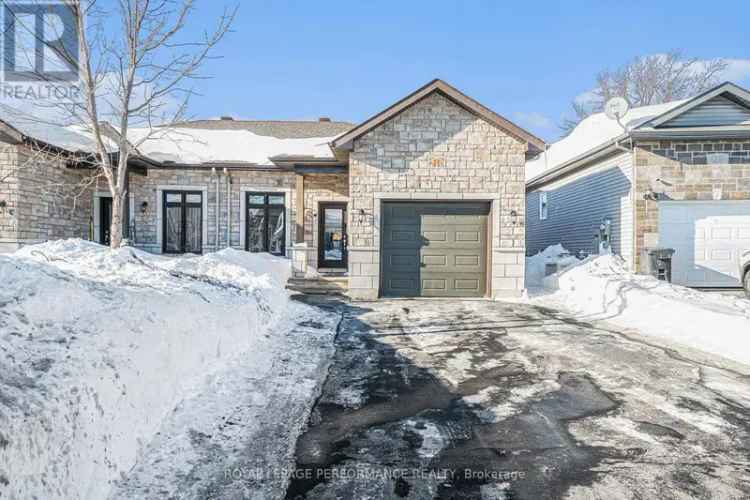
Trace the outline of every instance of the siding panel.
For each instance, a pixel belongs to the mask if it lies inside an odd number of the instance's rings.
[[[718,96],[709,100],[697,107],[684,113],[665,123],[660,127],[686,127],[709,126],[742,125],[746,125],[750,124],[750,110],[722,96]]]
[[[527,200],[527,254],[532,255],[561,242],[569,251],[593,253],[597,251],[595,237],[603,220],[608,217],[612,222],[612,251],[623,256],[632,266],[633,230],[633,212],[631,196],[632,180],[632,168],[631,155],[626,153],[602,161],[589,167],[585,172],[571,178],[548,185],[541,189],[528,193]],[[547,193],[548,203],[548,218],[544,221],[539,219],[539,194],[543,191]]]

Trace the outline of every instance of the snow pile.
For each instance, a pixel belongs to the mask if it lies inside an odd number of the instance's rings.
[[[222,369],[239,356],[264,364],[273,340],[266,337],[268,330],[287,315],[289,298],[281,285],[289,273],[288,260],[227,250],[202,257],[166,258],[130,249],[113,250],[80,240],[68,240],[27,247],[12,255],[0,256],[0,413],[0,498],[106,498],[114,480],[127,472],[135,462],[140,449],[152,439],[163,421],[182,400],[194,395],[207,375]]]
[[[577,258],[570,254],[560,243],[549,247],[535,255],[526,259],[526,283],[527,287],[539,287],[543,285],[543,281],[547,274],[547,264],[556,264],[559,271],[580,262]]]
[[[532,161],[526,162],[526,180],[529,180],[572,159],[619,137],[626,133],[617,121],[610,119],[603,113],[596,113],[582,120],[570,134],[550,146],[548,150]],[[684,103],[686,101],[682,100],[660,104],[633,108],[628,111],[621,121],[628,131],[632,130]]]
[[[263,165],[272,165],[270,158],[277,156],[290,155],[309,156],[315,158],[332,158],[333,154],[328,144],[336,137],[300,138],[280,138],[258,135],[246,130],[218,130],[176,127],[162,130],[144,129],[133,129],[129,135],[132,142],[137,145],[141,153],[157,161],[170,161],[183,164],[195,164],[225,162],[242,162]]]
[[[550,305],[561,305],[575,313],[579,319],[592,320],[606,320],[619,326],[637,330],[644,334],[658,336],[690,347],[726,357],[750,366],[750,300],[721,294],[702,292],[664,282],[649,276],[636,275],[628,271],[625,261],[620,256],[606,255],[589,258],[557,274],[548,277],[543,280],[545,288],[552,290],[554,294],[531,299],[536,303],[546,303]]]

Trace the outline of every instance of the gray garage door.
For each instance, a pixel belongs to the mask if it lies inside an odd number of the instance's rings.
[[[431,297],[469,297],[484,296],[487,288],[486,264],[487,258],[487,235],[489,203],[413,202],[388,202],[383,205],[382,250],[382,295],[404,297],[422,296]]]

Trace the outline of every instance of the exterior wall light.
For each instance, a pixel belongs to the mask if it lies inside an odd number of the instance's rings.
[[[518,214],[516,210],[512,210],[510,211],[511,223],[513,226],[517,225],[518,219]]]
[[[360,208],[358,212],[358,224],[363,224],[365,216],[365,210],[361,208]]]
[[[141,213],[144,214],[148,211],[148,207],[149,205],[147,201],[143,201],[141,205]]]

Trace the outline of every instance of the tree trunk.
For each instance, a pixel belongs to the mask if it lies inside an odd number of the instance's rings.
[[[125,198],[118,193],[112,195],[112,214],[110,232],[110,248],[120,248],[123,241],[123,212],[124,206],[123,199]]]

